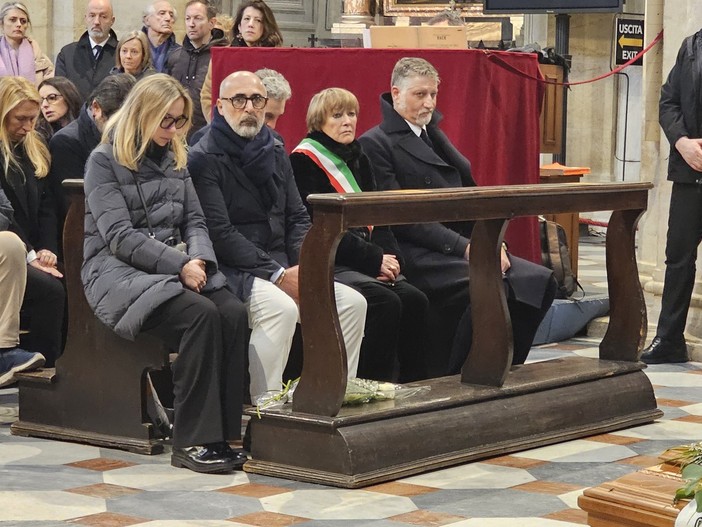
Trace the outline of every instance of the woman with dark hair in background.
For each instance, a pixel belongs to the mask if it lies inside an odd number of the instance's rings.
[[[13,213],[8,229],[18,235],[27,248],[27,281],[22,308],[30,317],[30,351],[41,353],[46,359],[47,366],[52,367],[62,351],[62,330],[65,296],[65,292],[60,279],[62,275],[57,269],[57,232],[55,203],[46,178],[49,171],[50,160],[49,151],[34,126],[39,115],[41,99],[37,90],[31,82],[22,77],[1,77],[0,82],[0,159],[1,172],[0,185],[10,202]]]
[[[231,46],[247,47],[281,47],[283,44],[283,38],[271,9],[263,0],[246,0],[239,6],[234,22],[234,26],[236,34]]]
[[[243,395],[243,372],[248,321],[245,305],[227,289],[225,276],[219,271],[201,207],[186,167],[187,158],[185,137],[192,112],[192,102],[187,91],[177,80],[165,74],[155,74],[136,84],[121,107],[107,123],[103,136],[103,143],[94,150],[87,162],[84,181],[86,200],[84,262],[81,273],[87,301],[99,319],[123,338],[132,339],[143,332],[153,335],[178,354],[172,365],[174,392],[174,409],[172,465],[206,473],[228,472],[243,466],[247,456],[231,449],[226,441],[240,438]]]
[[[41,111],[36,128],[47,143],[55,133],[77,118],[82,104],[82,100],[76,87],[68,78],[58,76],[50,78],[41,82],[38,88],[41,99]]]
[[[269,6],[262,0],[245,0],[239,7],[235,16],[234,25],[235,35],[230,47],[283,47],[283,38],[273,13]],[[208,123],[211,121],[212,109],[212,72],[210,63],[200,95],[202,111]]]

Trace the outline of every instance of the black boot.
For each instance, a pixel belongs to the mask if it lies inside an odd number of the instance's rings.
[[[684,363],[689,361],[688,351],[684,340],[680,342],[673,342],[663,338],[656,336],[651,343],[643,352],[640,359],[643,363],[650,364],[679,363]]]
[[[220,443],[207,445],[186,447],[185,448],[173,447],[171,461],[171,465],[178,468],[186,468],[199,473],[225,473],[232,472],[235,467],[234,461],[226,454]]]

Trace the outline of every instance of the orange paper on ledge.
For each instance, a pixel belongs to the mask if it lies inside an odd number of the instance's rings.
[[[590,173],[590,167],[573,167],[565,166],[559,163],[551,163],[540,167],[540,176],[559,175],[581,175]]]

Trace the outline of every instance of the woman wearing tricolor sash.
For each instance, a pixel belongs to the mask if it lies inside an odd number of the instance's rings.
[[[369,226],[349,230],[340,241],[336,255],[335,280],[355,288],[364,295],[368,304],[365,332],[358,370],[358,377],[405,382],[426,378],[425,351],[425,319],[428,302],[426,295],[406,281],[402,273],[403,259],[398,245],[389,226]],[[372,168],[355,136],[359,106],[356,97],[349,91],[339,88],[329,88],[318,93],[311,100],[306,117],[308,134],[294,150],[290,158],[298,188],[311,216],[313,211],[306,199],[310,193],[349,193],[377,190]]]

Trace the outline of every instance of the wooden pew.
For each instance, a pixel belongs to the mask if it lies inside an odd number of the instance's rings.
[[[645,303],[638,278],[634,247],[636,225],[647,205],[649,183],[593,184],[582,183],[374,193],[313,195],[308,198],[314,209],[314,224],[305,239],[300,260],[301,315],[304,345],[303,373],[291,406],[251,412],[252,458],[245,466],[245,471],[350,488],[359,487],[490,456],[508,453],[649,422],[663,415],[656,406],[653,390],[637,359],[643,346],[647,327]],[[460,375],[414,383],[431,387],[429,392],[405,399],[342,408],[347,376],[346,355],[334,302],[333,281],[334,252],[342,234],[351,227],[456,220],[476,220],[471,245],[471,305],[474,327],[472,348]],[[600,345],[599,360],[573,357],[511,367],[512,351],[511,327],[499,265],[500,244],[508,221],[514,217],[569,212],[612,210],[605,246],[611,311],[609,328]]]
[[[169,351],[156,339],[142,334],[134,343],[121,338],[96,318],[86,300],[79,272],[83,261],[83,248],[85,207],[82,180],[65,180],[64,185],[71,202],[64,229],[65,277],[67,286],[69,323],[67,343],[63,355],[57,360],[55,368],[19,375],[19,420],[11,425],[11,432],[16,435],[75,441],[147,454],[163,452],[162,436],[152,424],[147,414],[146,376],[148,371],[167,369],[169,364]]]

